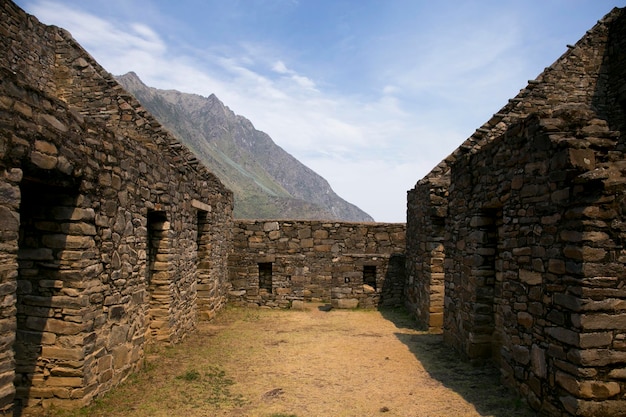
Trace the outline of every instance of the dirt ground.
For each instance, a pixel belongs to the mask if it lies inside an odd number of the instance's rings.
[[[329,310],[322,305],[307,305],[303,311],[228,308],[213,321],[201,324],[198,331],[179,345],[149,352],[144,370],[87,409],[65,415],[114,416],[174,416],[345,417],[378,416],[391,417],[534,416],[523,403],[499,384],[497,371],[488,366],[477,367],[459,360],[455,353],[441,344],[441,337],[416,330],[413,321],[402,311]]]

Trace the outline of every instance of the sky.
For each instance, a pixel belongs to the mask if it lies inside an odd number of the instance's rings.
[[[334,191],[381,222],[406,222],[406,192],[532,80],[565,53],[568,44],[574,44],[612,8],[626,6],[625,0],[264,0],[19,0],[15,3],[44,23],[64,27],[108,71],[117,76],[133,70],[148,86],[217,97],[234,112],[249,119],[257,129],[269,134],[278,145],[329,181]]]

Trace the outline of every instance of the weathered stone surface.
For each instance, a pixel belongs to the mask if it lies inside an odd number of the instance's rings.
[[[335,299],[331,300],[332,307],[340,309],[353,309],[358,307],[359,305],[359,300],[355,298],[343,298],[339,299]]]
[[[593,399],[605,399],[613,397],[620,393],[620,385],[615,382],[607,382],[583,380],[581,381],[575,377],[566,373],[558,371],[556,374],[556,381],[571,394],[578,398]]]
[[[599,401],[586,401],[578,400],[576,403],[576,410],[575,414],[579,416],[590,417],[622,417],[626,416],[626,400],[608,400],[597,402]]]
[[[279,229],[279,223],[274,221],[275,222],[265,222],[263,225],[263,231],[265,232],[278,231]]]
[[[610,371],[608,376],[610,377],[610,378],[623,380],[626,379],[626,368],[620,368],[618,369],[614,369]]]
[[[596,314],[588,313],[590,314],[573,315],[572,320],[575,325],[587,330],[610,329],[626,329],[626,313],[622,314]]]
[[[545,351],[536,345],[533,345],[531,351],[531,362],[532,370],[535,375],[540,378],[545,378],[547,375]]]
[[[80,361],[85,358],[85,354],[82,348],[67,348],[51,346],[42,346],[42,356],[52,359],[63,359]]]
[[[402,304],[404,277],[405,224],[324,222],[318,221],[263,221],[239,220],[235,223],[234,236],[234,246],[239,249],[230,257],[229,272],[233,287],[229,294],[229,300],[240,305],[288,306],[296,301],[334,302],[334,297],[349,294],[354,301],[342,301],[341,305],[350,304],[347,308],[355,308],[354,302],[362,307],[371,308],[381,305],[393,306]],[[271,270],[261,277],[260,264],[271,264]],[[260,288],[264,290],[262,297],[258,297]]]
[[[501,367],[506,380],[542,414],[591,416],[626,415],[626,411],[617,411],[626,389],[620,370],[626,358],[626,321],[624,317],[626,258],[621,244],[626,237],[624,210],[626,188],[625,161],[626,113],[623,106],[626,63],[622,53],[626,48],[626,9],[615,9],[533,81],[409,191],[407,203],[407,305],[421,323],[433,330],[443,330],[445,340],[470,359],[490,355]],[[432,305],[444,311],[443,326],[433,328],[431,317]],[[433,292],[432,287],[446,284],[443,298]],[[439,265],[443,265],[443,277],[437,276]]]
[[[579,346],[579,333],[573,330],[568,329],[560,327],[550,327],[545,329],[546,334],[556,339],[561,342],[574,346]]]
[[[10,1],[0,2],[0,138],[0,200],[0,296],[0,303],[5,315],[0,318],[3,344],[2,358],[15,350],[15,361],[6,365],[12,376],[0,375],[0,414],[12,406],[13,394],[26,405],[79,405],[119,383],[142,364],[145,343],[176,342],[195,327],[198,317],[212,317],[226,302],[229,285],[226,265],[232,242],[232,194],[206,168],[193,163],[192,155],[128,94],[64,30],[43,25]]]
[[[542,274],[537,272],[530,271],[524,270],[520,270],[519,273],[520,280],[524,283],[528,284],[529,285],[536,285],[542,283]]]

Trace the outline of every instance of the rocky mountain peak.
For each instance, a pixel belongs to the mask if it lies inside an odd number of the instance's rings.
[[[253,123],[243,116],[237,115],[213,94],[207,97],[170,90],[162,90],[146,86],[134,71],[115,78],[149,111],[184,144],[233,191],[235,200],[234,214],[236,218],[270,218],[335,220],[365,222],[374,221],[371,217],[357,207],[337,196],[326,180],[274,143],[270,136],[254,128]]]

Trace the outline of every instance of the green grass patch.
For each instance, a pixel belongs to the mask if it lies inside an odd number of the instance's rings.
[[[183,374],[176,376],[177,380],[182,381],[187,384],[182,389],[186,394],[188,404],[195,408],[201,407],[203,402],[209,404],[218,408],[226,406],[241,407],[247,403],[243,396],[232,392],[231,388],[235,383],[232,379],[227,376],[225,371],[218,367],[211,365],[208,369],[201,372],[194,369],[185,371]]]

